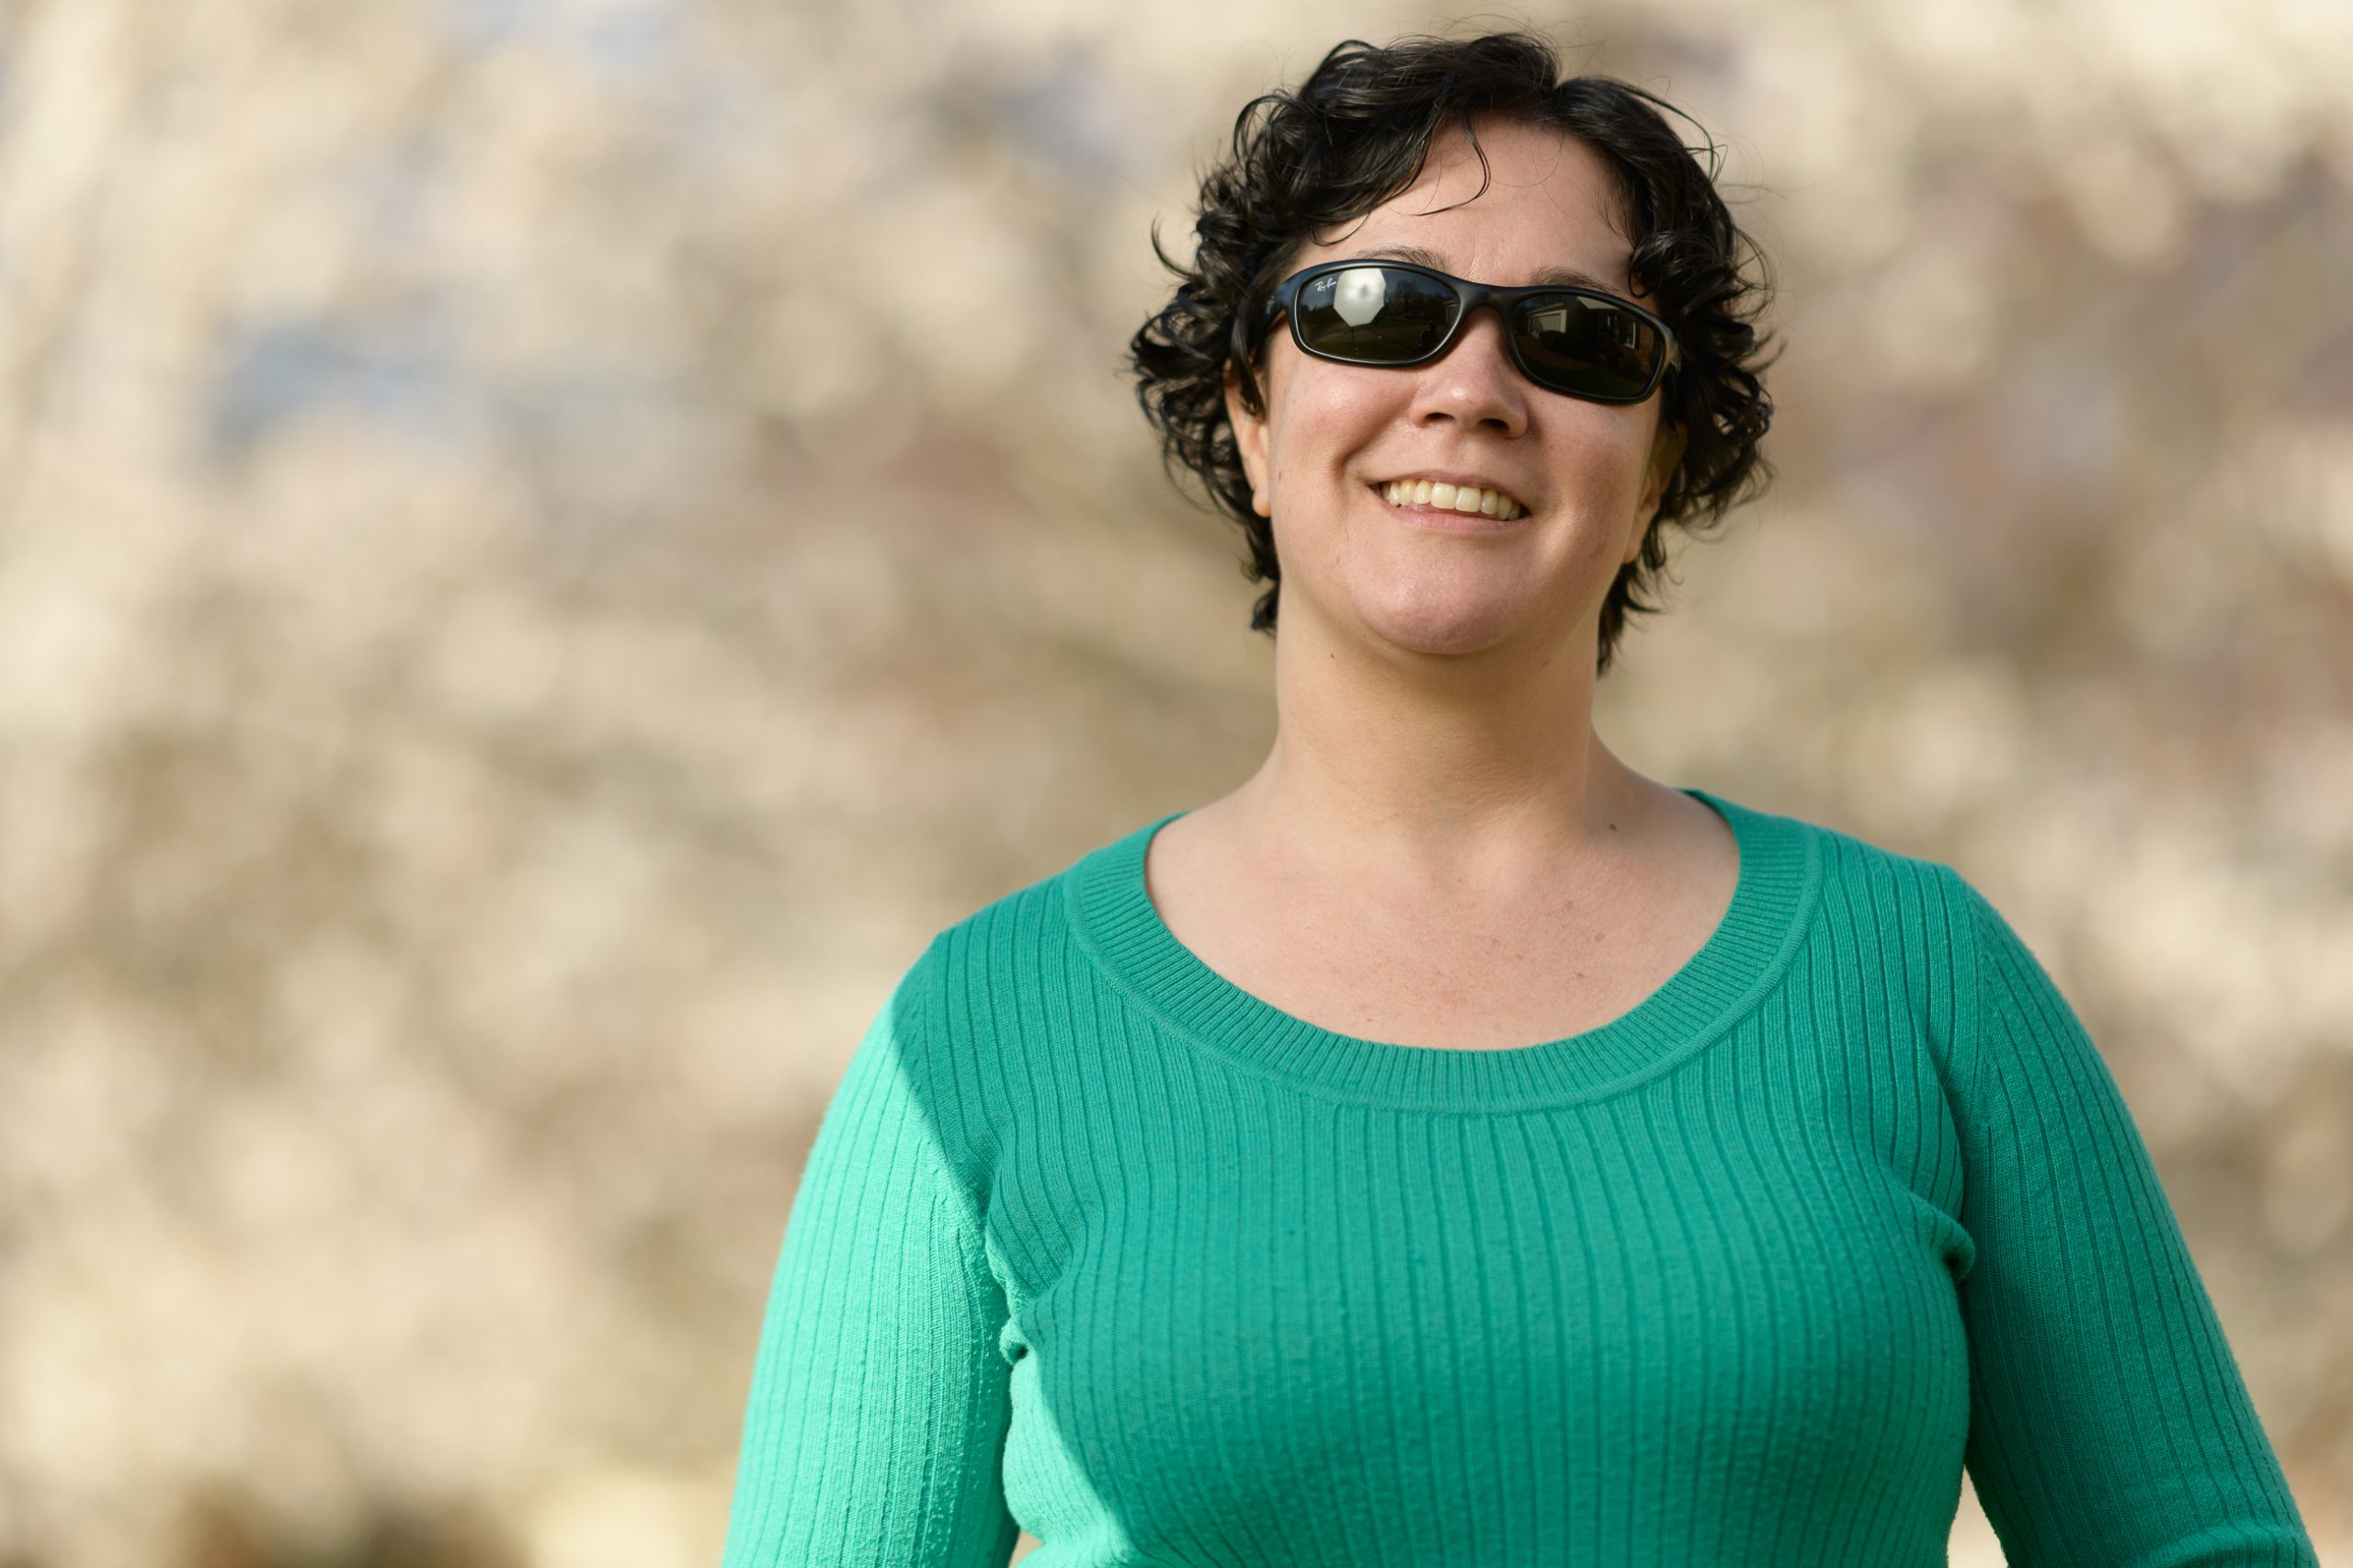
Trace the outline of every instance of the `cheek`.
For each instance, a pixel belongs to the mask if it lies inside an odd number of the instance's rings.
[[[1269,389],[1267,450],[1271,483],[1317,483],[1344,471],[1354,456],[1365,450],[1385,426],[1402,416],[1397,386],[1379,373],[1313,360],[1277,369]]]
[[[1563,495],[1581,510],[1614,514],[1633,505],[1644,486],[1649,453],[1648,420],[1637,420],[1603,405],[1583,405],[1597,417],[1582,415],[1554,446],[1551,460],[1552,476]]]

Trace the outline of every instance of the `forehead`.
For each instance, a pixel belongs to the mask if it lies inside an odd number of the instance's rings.
[[[1479,281],[1500,284],[1581,281],[1620,293],[1629,292],[1631,247],[1621,228],[1618,193],[1603,155],[1579,136],[1517,120],[1483,115],[1473,119],[1479,148],[1474,150],[1457,121],[1434,137],[1427,158],[1413,184],[1358,220],[1326,227],[1300,259],[1304,264],[1376,250],[1413,246],[1440,268]]]

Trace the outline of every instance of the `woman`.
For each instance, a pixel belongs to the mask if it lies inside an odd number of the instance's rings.
[[[1299,91],[1254,102],[1203,189],[1199,256],[1134,347],[1144,402],[1176,460],[1243,523],[1275,648],[1279,739],[1256,777],[1219,801],[1162,817],[938,933],[861,1041],[817,1136],[787,1224],[751,1388],[724,1568],[855,1563],[995,1568],[1028,1528],[1037,1568],[1154,1564],[1941,1564],[1966,1466],[2013,1563],[2314,1564],[2317,1559],[2115,1081],[2047,974],[2002,916],[1951,868],[1633,772],[1592,731],[1593,690],[1671,525],[1722,512],[1755,474],[1767,418],[1738,230],[1650,97],[1606,77],[1563,81],[1540,41],[1503,36],[1336,49]]]

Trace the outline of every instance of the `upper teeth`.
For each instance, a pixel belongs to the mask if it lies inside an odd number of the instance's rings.
[[[1410,479],[1389,482],[1381,488],[1385,498],[1392,506],[1426,505],[1469,513],[1478,513],[1506,520],[1513,519],[1527,510],[1523,504],[1506,493],[1472,486],[1458,487],[1449,483]]]

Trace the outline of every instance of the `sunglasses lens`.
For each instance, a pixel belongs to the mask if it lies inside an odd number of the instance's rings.
[[[1367,264],[1325,273],[1306,281],[1297,295],[1297,322],[1303,340],[1314,352],[1366,365],[1412,362],[1431,352],[1442,342],[1460,308],[1453,291],[1436,279],[1407,270]]]
[[[1610,400],[1631,400],[1649,385],[1665,344],[1654,324],[1633,312],[1583,295],[1562,295],[1533,298],[1520,304],[1516,322],[1517,337],[1531,377],[1543,385],[1575,396]]]

